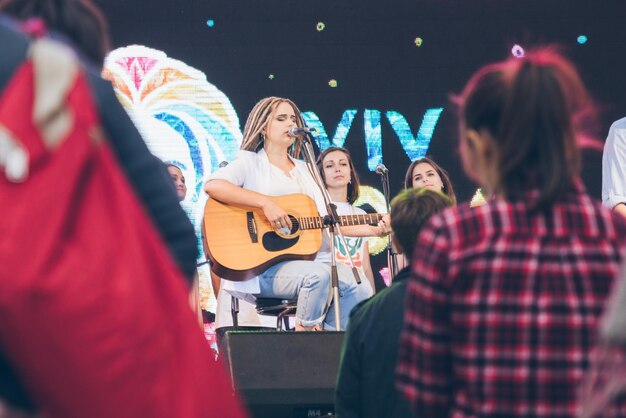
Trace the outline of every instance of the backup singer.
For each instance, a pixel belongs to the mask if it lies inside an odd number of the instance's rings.
[[[182,202],[185,199],[187,191],[186,181],[181,168],[177,165],[173,163],[166,163],[167,170],[171,178],[177,193],[178,200]]]
[[[313,198],[321,215],[326,213],[321,194],[305,163],[299,159],[302,143],[301,139],[291,137],[288,133],[291,128],[305,126],[300,111],[291,100],[277,97],[268,97],[259,101],[252,110],[244,128],[241,150],[235,160],[212,175],[205,185],[205,190],[211,197],[227,204],[237,204],[261,209],[265,217],[277,228],[291,228],[291,222],[286,211],[267,197],[298,193],[304,193]],[[270,267],[258,276],[243,282],[226,282],[223,290],[248,299],[250,295],[254,296],[284,298],[297,298],[296,327],[297,331],[310,330],[336,329],[334,314],[327,315],[331,301],[330,282],[330,254],[327,236],[324,232],[322,247],[313,261],[298,260],[281,262]],[[346,266],[338,265],[341,315],[341,326],[346,327],[350,310],[360,301],[370,297],[373,292],[368,279],[363,279],[361,284],[357,284],[351,272]]]
[[[423,188],[443,193],[451,200],[451,205],[456,207],[457,201],[452,183],[446,170],[429,157],[424,157],[415,160],[410,164],[405,174],[404,189],[416,189]],[[397,254],[397,262],[400,269],[408,266],[407,261],[411,254]]]
[[[411,163],[406,172],[404,185],[405,189],[414,188],[425,188],[443,193],[451,199],[452,205],[456,205],[456,196],[451,182],[448,173],[432,159],[427,157],[423,157],[415,160]]]
[[[335,204],[338,215],[357,215],[367,213],[361,209],[353,205],[359,196],[359,179],[348,149],[337,147],[328,147],[317,157],[317,166],[333,203]],[[335,236],[335,250],[338,262],[349,265],[348,254],[352,257],[355,266],[363,270],[370,283],[371,287],[375,290],[374,278],[371,266],[367,240],[362,237],[345,237],[348,249],[339,238]],[[381,236],[385,234],[384,227],[371,227],[370,235]]]

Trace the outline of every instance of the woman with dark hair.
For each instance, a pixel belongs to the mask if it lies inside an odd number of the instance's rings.
[[[366,214],[367,213],[353,204],[359,198],[359,179],[350,154],[347,149],[339,147],[328,147],[317,157],[317,166],[332,201],[336,206],[338,216]],[[337,262],[350,266],[349,255],[357,268],[361,268],[370,282],[371,288],[375,289],[374,277],[371,267],[367,240],[363,237],[352,237],[344,236],[348,249],[344,246],[342,241],[336,236],[334,244]],[[371,235],[379,236],[386,232],[381,227],[371,226]]]
[[[445,194],[450,200],[452,206],[456,206],[457,202],[456,196],[451,182],[448,173],[432,159],[428,157],[423,157],[413,161],[408,168],[405,175],[404,188],[408,189],[412,188],[417,189],[422,188],[431,190]],[[407,266],[407,257],[403,254],[398,254],[396,258],[399,268],[403,268]]]
[[[177,165],[173,163],[166,163],[167,170],[170,175],[176,191],[179,201],[183,201],[186,197],[187,189],[184,175],[181,168]]]
[[[441,192],[448,196],[452,200],[452,205],[456,205],[456,196],[451,182],[448,173],[429,157],[423,157],[412,162],[406,171],[404,185],[404,189],[415,188],[425,188]]]
[[[580,161],[577,138],[580,134],[580,117],[590,111],[590,98],[574,66],[552,50],[543,49],[481,68],[469,81],[458,99],[460,111],[460,149],[464,170],[491,198],[482,207],[454,207],[434,216],[421,233],[413,255],[397,372],[397,387],[409,401],[417,417],[576,417],[580,382],[589,364],[600,316],[626,248],[626,220],[589,198],[579,178]]]

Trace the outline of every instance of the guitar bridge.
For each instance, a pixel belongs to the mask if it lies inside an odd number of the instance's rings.
[[[247,224],[248,232],[250,236],[252,243],[258,243],[258,236],[256,223],[254,217],[254,213],[250,211],[248,211],[247,213],[246,211],[247,220]]]

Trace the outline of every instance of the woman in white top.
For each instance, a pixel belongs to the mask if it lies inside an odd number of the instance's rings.
[[[267,97],[258,102],[250,113],[244,129],[241,150],[235,160],[212,175],[205,185],[205,190],[211,197],[227,204],[235,204],[261,209],[268,221],[278,228],[292,228],[287,212],[268,197],[302,192],[313,198],[321,215],[326,213],[320,191],[309,172],[305,163],[298,159],[302,143],[300,138],[292,138],[288,133],[291,128],[305,126],[301,114],[293,102],[285,98]],[[281,262],[270,267],[255,278],[242,282],[226,282],[224,290],[242,297],[248,295],[264,297],[297,298],[296,330],[336,329],[334,317],[329,307],[331,301],[329,251],[325,232],[322,247],[313,261],[298,260]],[[339,266],[339,287],[341,314],[341,329],[346,327],[350,310],[355,305],[373,294],[368,279],[358,285],[347,266]]]
[[[336,206],[338,215],[358,215],[367,214],[364,210],[353,205],[359,196],[359,178],[348,150],[341,147],[328,147],[317,157],[317,165],[332,201]],[[374,277],[371,266],[367,239],[363,237],[345,237],[347,248],[337,235],[334,244],[337,262],[350,266],[348,255],[352,258],[354,265],[362,270],[369,281],[372,289],[375,289]],[[371,231],[370,235],[381,235],[386,232],[380,227]]]

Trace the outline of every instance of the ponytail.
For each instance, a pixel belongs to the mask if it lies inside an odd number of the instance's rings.
[[[514,59],[485,67],[470,80],[460,99],[464,128],[479,131],[484,128],[492,135],[495,141],[493,180],[493,192],[509,200],[519,199],[529,187],[540,190],[536,207],[548,207],[561,198],[573,187],[580,170],[580,155],[576,140],[578,134],[575,123],[577,116],[589,103],[588,95],[573,65],[552,50],[546,49],[528,53],[523,59]]]

